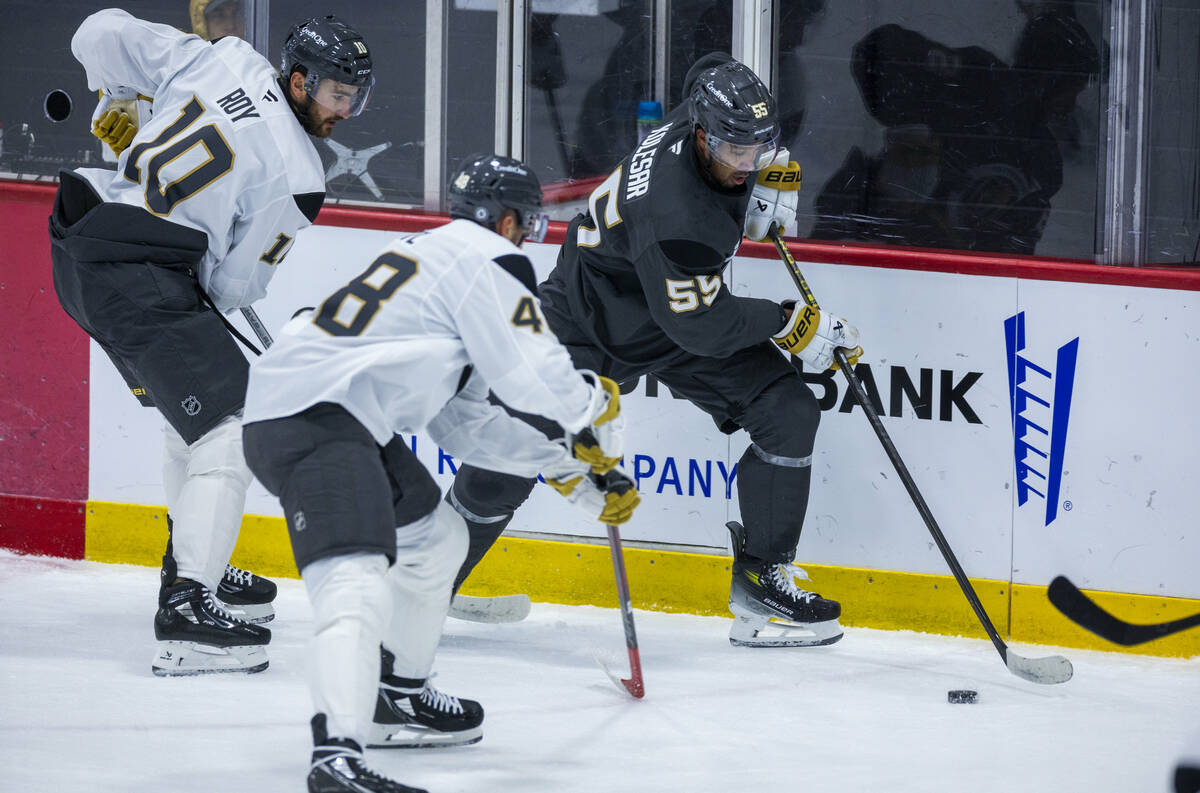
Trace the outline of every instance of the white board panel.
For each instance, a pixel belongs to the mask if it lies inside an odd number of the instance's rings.
[[[801,266],[820,304],[859,326],[866,352],[858,373],[879,396],[884,425],[968,575],[1039,585],[1061,571],[1092,588],[1200,597],[1200,533],[1194,529],[1200,492],[1190,481],[1200,434],[1192,404],[1200,382],[1196,369],[1200,332],[1195,293],[801,262]],[[947,567],[859,407],[853,405],[842,377],[806,375],[824,408],[814,456],[812,496],[797,559],[803,562],[943,574]],[[629,420],[627,469],[637,477],[645,503],[622,535],[631,540],[723,550],[729,547],[724,522],[741,514],[730,472],[748,443],[745,433],[723,436],[705,414],[660,386],[653,395],[644,378],[622,401]],[[156,411],[140,409],[100,350],[92,345],[90,498],[161,505],[161,420]],[[394,233],[317,226],[302,233],[257,311],[273,332],[300,306],[313,305],[359,272]],[[516,530],[601,537],[604,531],[540,485],[512,525]],[[796,289],[779,261],[738,257],[728,278],[735,293],[780,299],[796,296]],[[451,465],[426,437],[416,438],[417,452],[445,489],[451,481]],[[1018,476],[1009,363],[1021,374],[1022,465]],[[279,515],[278,503],[255,482],[248,497],[247,512]],[[553,268],[557,246],[528,245],[539,279]],[[1055,388],[1065,377],[1059,348],[1076,361],[1069,401]],[[1051,497],[1050,479],[1061,462],[1057,496]]]

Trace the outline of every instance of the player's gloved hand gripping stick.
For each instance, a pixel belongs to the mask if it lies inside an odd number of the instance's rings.
[[[853,394],[869,420],[885,451],[969,603],[1011,673],[1028,681],[1043,684],[1056,684],[1065,682],[1072,677],[1073,669],[1069,660],[1061,656],[1052,656],[1041,658],[1026,658],[1010,650],[996,630],[894,445],[853,369],[853,363],[847,356],[847,350],[839,346],[833,349],[833,358],[843,373]],[[819,311],[818,304],[793,257],[784,242],[777,226],[772,226],[769,235],[807,305]]]

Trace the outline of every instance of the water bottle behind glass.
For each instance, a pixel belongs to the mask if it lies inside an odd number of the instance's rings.
[[[637,120],[637,129],[639,145],[653,129],[661,124],[663,118],[662,105],[656,101],[642,101],[638,103]]]

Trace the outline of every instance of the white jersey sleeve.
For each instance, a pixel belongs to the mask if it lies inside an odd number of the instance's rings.
[[[103,200],[141,207],[162,219],[205,232],[209,245],[197,272],[199,282],[222,312],[249,305],[264,295],[270,278],[289,250],[298,231],[313,222],[324,197],[324,176],[318,154],[291,110],[271,64],[243,40],[231,36],[212,43],[166,26],[139,20],[116,8],[88,16],[72,38],[72,51],[87,71],[89,86],[110,93],[135,91],[153,99],[153,113],[118,159],[116,169],[79,169]]]
[[[488,387],[481,377],[475,374],[461,391],[431,420],[426,429],[431,438],[445,451],[460,461],[482,468],[524,477],[535,477],[546,467],[559,461],[567,454],[565,446],[549,441],[543,433],[486,400]]]
[[[452,313],[469,356],[479,373],[501,400],[517,410],[551,418],[570,432],[579,432],[599,412],[603,391],[586,383],[542,316],[540,302],[533,292],[532,266],[523,254],[502,254],[493,258],[493,266],[480,268],[478,275]],[[526,272],[529,283],[522,283]]]
[[[111,96],[123,87],[149,97],[155,97],[160,86],[186,67],[210,47],[200,36],[184,34],[172,27],[141,20],[120,9],[111,8],[99,11],[86,18],[74,34],[71,44],[72,53],[85,68],[89,90],[101,90]]]

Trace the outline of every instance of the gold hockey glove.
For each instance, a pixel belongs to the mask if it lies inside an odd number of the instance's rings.
[[[594,474],[604,474],[614,469],[623,455],[624,417],[620,415],[619,390],[617,383],[608,378],[585,372],[585,377],[592,379],[598,386],[595,402],[595,415],[590,424],[577,434],[567,433],[567,441],[572,454],[577,459],[589,465]]]
[[[579,461],[568,458],[557,467],[558,471],[547,470],[543,474],[544,480],[561,495],[594,519],[602,523],[619,525],[629,521],[640,502],[640,497],[632,480],[622,470],[614,469],[601,476],[591,473]]]
[[[108,109],[93,122],[92,134],[108,145],[118,157],[129,145],[138,131],[136,100],[115,100],[109,103]]]
[[[793,304],[791,314],[783,330],[772,339],[780,348],[800,358],[805,365],[818,372],[840,368],[834,359],[834,348],[845,348],[849,364],[855,365],[863,353],[859,340],[859,330],[841,318],[807,305]]]

